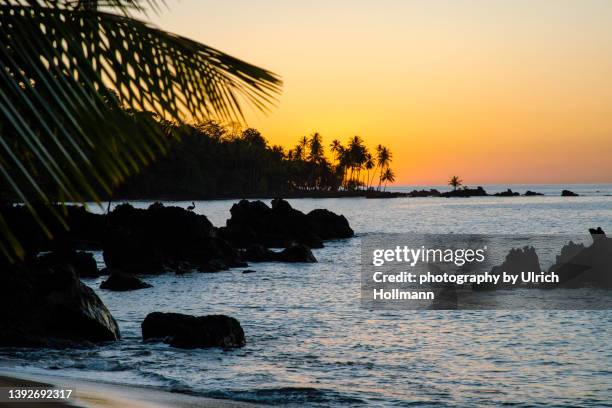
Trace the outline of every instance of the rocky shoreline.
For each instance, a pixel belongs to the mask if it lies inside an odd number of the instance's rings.
[[[270,206],[260,201],[243,200],[233,205],[225,226],[217,228],[204,216],[183,208],[155,203],[144,210],[124,203],[105,215],[91,213],[80,207],[37,208],[37,213],[49,227],[54,239],[50,240],[38,227],[24,206],[3,207],[1,212],[24,245],[26,256],[24,260],[13,264],[3,261],[0,291],[0,346],[65,347],[75,344],[115,341],[121,338],[117,323],[95,292],[80,281],[80,277],[109,276],[100,285],[101,289],[114,291],[145,290],[152,286],[140,279],[142,275],[169,273],[183,274],[196,272],[211,273],[239,267],[248,267],[248,262],[317,262],[310,248],[322,248],[326,240],[351,238],[354,233],[345,217],[323,209],[314,210],[306,214],[295,209],[285,200],[273,199]],[[147,324],[143,323],[143,339],[157,338],[175,347],[241,347],[244,343],[244,335],[238,321],[228,316],[188,316],[175,313],[160,315],[152,311]],[[99,271],[92,254],[83,250],[101,250],[107,267]],[[55,217],[54,211],[64,211],[69,229],[65,229]],[[164,336],[150,335],[151,324],[166,329],[153,331]]]

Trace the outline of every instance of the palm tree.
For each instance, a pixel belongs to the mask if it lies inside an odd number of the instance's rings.
[[[385,171],[382,176],[382,180],[384,181],[384,190],[386,191],[387,182],[391,182],[391,183],[395,181],[395,175],[391,168],[387,167]]]
[[[0,0],[0,177],[0,181],[17,199],[25,204],[50,239],[50,233],[34,209],[34,202],[43,203],[63,223],[63,214],[50,204],[56,202],[100,201],[100,192],[110,195],[115,186],[165,152],[170,142],[180,136],[170,125],[166,134],[153,124],[154,117],[176,122],[188,119],[198,122],[212,117],[228,121],[243,121],[242,102],[251,104],[257,109],[266,111],[280,90],[281,82],[277,75],[205,45],[159,29],[132,17],[134,12],[159,11],[164,0]],[[6,220],[0,217],[0,251],[9,260],[25,256],[23,250]]]
[[[389,166],[392,159],[392,154],[390,150],[386,147],[379,144],[377,147],[377,165],[379,169],[379,182],[377,190],[380,190],[381,185],[383,181],[383,175],[385,171]]]
[[[460,186],[462,185],[462,180],[457,176],[452,176],[449,181],[448,184],[453,187],[453,190],[455,190]]]
[[[366,161],[364,165],[367,171],[366,180],[364,184],[369,191],[369,187],[370,188],[372,180],[370,177],[370,171],[375,167],[375,163],[372,156],[368,151],[366,154]],[[374,177],[374,173],[373,172],[372,178]]]
[[[324,157],[324,151],[322,137],[317,131],[311,137],[308,142],[309,150],[309,160],[314,163],[319,163]]]

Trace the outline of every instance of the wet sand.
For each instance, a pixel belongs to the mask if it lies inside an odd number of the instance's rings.
[[[0,407],[33,408],[64,408],[68,407],[95,408],[170,408],[174,407],[181,408],[228,408],[257,407],[261,405],[195,396],[170,392],[155,388],[121,385],[51,376],[41,376],[8,371],[0,371],[0,388],[46,387],[74,389],[73,397],[65,402],[30,402],[0,403]]]

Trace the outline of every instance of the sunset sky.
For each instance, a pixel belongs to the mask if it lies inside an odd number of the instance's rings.
[[[469,184],[503,183],[612,182],[612,1],[562,0],[463,1],[459,0],[311,0],[307,1],[231,0],[184,0],[168,2],[169,9],[148,18],[157,26],[194,39],[282,75],[284,88],[277,105],[268,115],[248,114],[248,124],[259,129],[273,143],[291,147],[301,136],[320,131],[327,145],[334,137],[344,141],[357,133],[373,145],[381,143],[389,146],[395,155],[392,165],[398,177],[396,184],[442,184],[455,173]]]

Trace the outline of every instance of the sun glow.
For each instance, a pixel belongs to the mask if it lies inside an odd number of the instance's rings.
[[[441,184],[452,174],[460,174],[468,183],[612,182],[612,25],[612,1],[537,1],[364,1],[262,2],[183,0],[153,19],[156,24],[231,53],[280,74],[284,81],[284,93],[269,116],[248,112],[249,125],[258,128],[272,143],[293,146],[301,136],[320,131],[327,146],[334,138],[345,141],[356,133],[371,143],[389,146],[394,154],[393,167],[397,175],[397,184]]]

